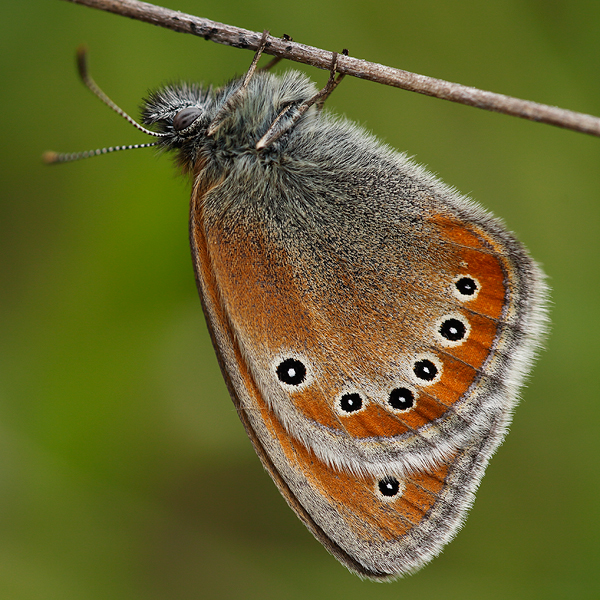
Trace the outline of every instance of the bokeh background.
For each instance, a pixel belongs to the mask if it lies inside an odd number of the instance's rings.
[[[77,81],[73,57],[77,44],[88,43],[93,76],[113,99],[134,115],[147,89],[177,78],[219,83],[245,71],[253,54],[57,0],[4,1],[0,27],[2,110],[0,233],[0,598],[8,600],[188,600],[200,598],[422,599],[597,598],[600,590],[600,365],[600,197],[600,139],[453,104],[347,77],[327,106],[358,121],[503,217],[547,270],[553,290],[552,335],[528,385],[507,441],[492,461],[467,524],[442,555],[416,575],[389,585],[359,581],[325,552],[288,508],[254,455],[230,401],[211,348],[195,287],[187,239],[189,183],[177,177],[168,159],[143,149],[50,168],[40,162],[44,149],[71,151],[145,141],[144,137],[105,107]],[[370,2],[315,0],[287,4],[274,0],[164,0],[169,7],[250,29],[288,35],[302,42],[417,72],[600,116],[600,4],[595,0],[419,0]],[[324,71],[302,67],[321,85],[328,77]]]

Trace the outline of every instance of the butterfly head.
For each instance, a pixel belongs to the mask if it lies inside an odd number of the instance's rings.
[[[163,149],[176,151],[178,162],[186,172],[194,172],[194,165],[213,162],[221,168],[245,155],[267,161],[280,154],[281,148],[286,145],[287,136],[267,148],[257,148],[257,144],[274,123],[283,129],[293,131],[285,122],[294,118],[294,108],[315,94],[314,84],[300,72],[290,72],[280,77],[258,71],[248,83],[239,78],[218,89],[206,88],[196,85],[183,83],[167,85],[150,94],[142,105],[142,122],[149,127],[154,127],[161,135],[158,145]],[[301,117],[304,123],[313,119],[317,109],[314,107]]]
[[[183,84],[168,85],[150,94],[148,98],[143,101],[142,110],[142,122],[146,125],[152,127],[163,135],[159,140],[159,147],[164,150],[173,150],[178,152],[178,161],[186,171],[195,163],[203,147],[206,137],[206,131],[217,109],[217,104],[211,89],[183,83]]]

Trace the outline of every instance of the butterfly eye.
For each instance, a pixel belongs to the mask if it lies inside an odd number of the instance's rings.
[[[397,496],[401,491],[401,486],[399,481],[394,477],[388,476],[378,482],[377,488],[381,495],[386,499],[391,499]]]
[[[477,294],[479,287],[478,283],[472,278],[467,276],[458,278],[454,283],[457,291],[460,296],[466,299],[470,299],[474,298]]]
[[[348,393],[341,396],[339,402],[339,406],[342,411],[346,413],[350,413],[355,412],[359,410],[363,407],[363,401],[359,393]]]
[[[276,372],[280,381],[288,385],[297,386],[303,383],[306,378],[306,366],[300,361],[293,358],[288,358],[281,362],[277,367]]]
[[[404,387],[400,387],[392,390],[387,401],[391,407],[397,410],[407,410],[413,407],[415,399],[415,394],[409,389]]]
[[[200,108],[196,107],[188,107],[178,112],[173,119],[173,127],[177,132],[181,132],[189,127],[201,116],[202,112]]]

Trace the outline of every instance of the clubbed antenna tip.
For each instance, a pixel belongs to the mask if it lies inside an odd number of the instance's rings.
[[[59,155],[57,152],[52,151],[48,151],[43,153],[42,158],[43,162],[47,164],[52,164],[60,162]]]

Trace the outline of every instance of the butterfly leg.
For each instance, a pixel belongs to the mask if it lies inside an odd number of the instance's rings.
[[[313,96],[295,108],[291,105],[286,105],[260,140],[257,142],[256,149],[260,150],[268,147],[278,139],[285,133],[290,130],[308,109],[315,104],[321,108],[328,97],[339,84],[345,75],[340,73],[336,75],[337,71],[338,53],[334,51],[330,71],[330,75],[327,84],[318,92]],[[280,126],[281,119],[285,115],[294,108],[294,115],[284,126]],[[348,51],[344,49],[343,54],[347,55]]]
[[[240,85],[229,97],[219,110],[213,119],[208,128],[206,135],[210,137],[218,130],[223,121],[241,101],[245,95],[246,90],[252,77],[256,71],[259,60],[265,47],[267,46],[269,34],[267,30],[264,30],[261,40],[252,62]]]
[[[343,73],[338,73],[336,78],[338,58],[339,54],[334,53],[330,70],[330,77],[325,87],[313,98],[308,102],[316,103],[319,109],[321,109],[327,99],[336,88],[345,76]],[[348,56],[348,50],[344,49],[341,53],[345,56]]]

